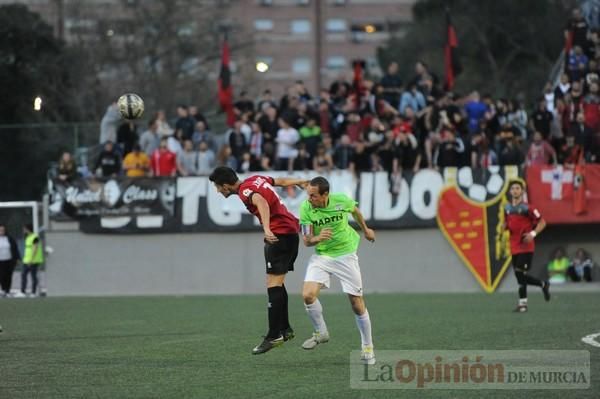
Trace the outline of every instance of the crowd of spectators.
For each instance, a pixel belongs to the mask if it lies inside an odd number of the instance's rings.
[[[390,63],[383,78],[378,81],[341,76],[318,93],[310,93],[302,81],[295,81],[278,100],[268,88],[254,101],[242,90],[234,105],[236,121],[226,132],[213,132],[198,107],[178,106],[176,118],[169,123],[164,112],[159,111],[150,120],[142,133],[134,122],[126,121],[118,126],[110,123],[118,120],[116,105],[111,105],[103,119],[101,137],[104,147],[94,164],[92,172],[102,176],[175,176],[206,175],[216,165],[227,165],[240,172],[279,170],[315,170],[322,172],[345,168],[356,173],[367,171],[388,171],[394,177],[406,170],[415,172],[422,168],[462,167],[483,168],[493,165],[573,164],[583,159],[589,162],[600,162],[600,35],[589,29],[579,10],[574,10],[565,32],[570,49],[558,84],[547,83],[531,112],[527,112],[525,101],[495,97],[475,91],[463,95],[443,89],[439,77],[422,60],[416,63],[413,76],[400,76],[397,62]],[[59,175],[71,178],[74,169],[66,153],[60,162]]]

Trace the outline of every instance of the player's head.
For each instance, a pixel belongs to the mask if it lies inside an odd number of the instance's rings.
[[[0,222],[0,236],[5,236],[6,234],[6,229],[4,224]]]
[[[233,169],[223,166],[215,168],[209,177],[209,181],[213,182],[218,192],[222,194],[226,198],[233,194],[237,193],[236,183],[239,181],[238,177],[236,173]]]
[[[25,233],[33,233],[33,225],[30,223],[26,223],[23,228]]]
[[[509,182],[509,191],[510,195],[513,200],[519,200],[523,198],[524,189],[524,185],[523,181],[519,180],[513,180]]]
[[[311,180],[307,189],[309,203],[314,207],[318,207],[318,208],[327,206],[329,191],[330,188],[329,183],[324,177],[319,176],[314,178]]]

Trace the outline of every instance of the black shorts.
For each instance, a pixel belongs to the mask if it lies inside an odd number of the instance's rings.
[[[521,253],[512,255],[512,264],[515,271],[526,272],[531,269],[532,266],[533,252],[528,252],[526,253]]]
[[[266,273],[269,274],[281,275],[294,270],[294,263],[298,254],[299,238],[298,234],[276,234],[278,241],[274,243],[269,243],[265,241],[264,254],[265,257]]]

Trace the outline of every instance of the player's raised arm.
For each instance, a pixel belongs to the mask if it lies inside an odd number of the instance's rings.
[[[360,228],[363,232],[365,237],[368,241],[373,242],[375,241],[375,234],[374,230],[370,229],[367,225],[361,212],[359,208],[355,206],[353,212],[352,210],[352,215],[354,219],[358,224]]]
[[[265,198],[258,193],[253,193],[251,200],[258,210],[262,224],[265,238],[267,242],[273,243],[278,241],[277,237],[273,233],[270,228],[270,210],[269,205]]]
[[[273,184],[274,186],[285,187],[297,185],[304,190],[309,183],[309,180],[304,179],[290,178],[273,178]]]

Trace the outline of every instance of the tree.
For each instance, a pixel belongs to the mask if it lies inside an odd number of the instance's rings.
[[[54,38],[52,28],[42,20],[38,14],[30,12],[27,8],[21,5],[9,5],[0,7],[0,86],[3,94],[0,98],[0,121],[4,124],[22,124],[51,121],[60,122],[72,118],[73,110],[70,101],[73,86],[69,79],[69,66],[73,64],[63,43]],[[66,139],[57,130],[33,131],[24,128],[0,129],[0,200],[39,198],[43,186],[49,161],[56,158]],[[34,99],[37,95],[42,98],[42,110],[38,112],[33,109]]]
[[[492,1],[448,0],[424,0],[416,3],[413,8],[414,22],[403,37],[394,37],[378,52],[381,64],[386,65],[393,60],[401,61],[405,76],[412,77],[412,67],[417,60],[423,60],[441,75],[443,68],[443,49],[445,38],[445,8],[449,7],[458,37],[458,51],[463,70],[456,80],[455,90],[463,93],[476,89],[498,96],[513,96],[524,94],[529,100],[541,95],[541,90],[563,46],[563,27],[566,21],[567,10],[560,0],[514,0]]]
[[[107,105],[121,94],[130,91],[137,93],[145,99],[147,111],[162,109],[173,110],[178,103],[194,104],[203,109],[216,109],[216,76],[220,52],[221,26],[225,20],[227,2],[219,1],[210,2],[191,0],[178,0],[136,1],[122,0],[106,18],[86,14],[89,10],[84,2],[69,2],[65,4],[65,15],[74,20],[95,20],[92,30],[84,31],[73,43],[84,52],[103,91],[98,98],[104,103],[95,105],[97,113],[103,113]]]

